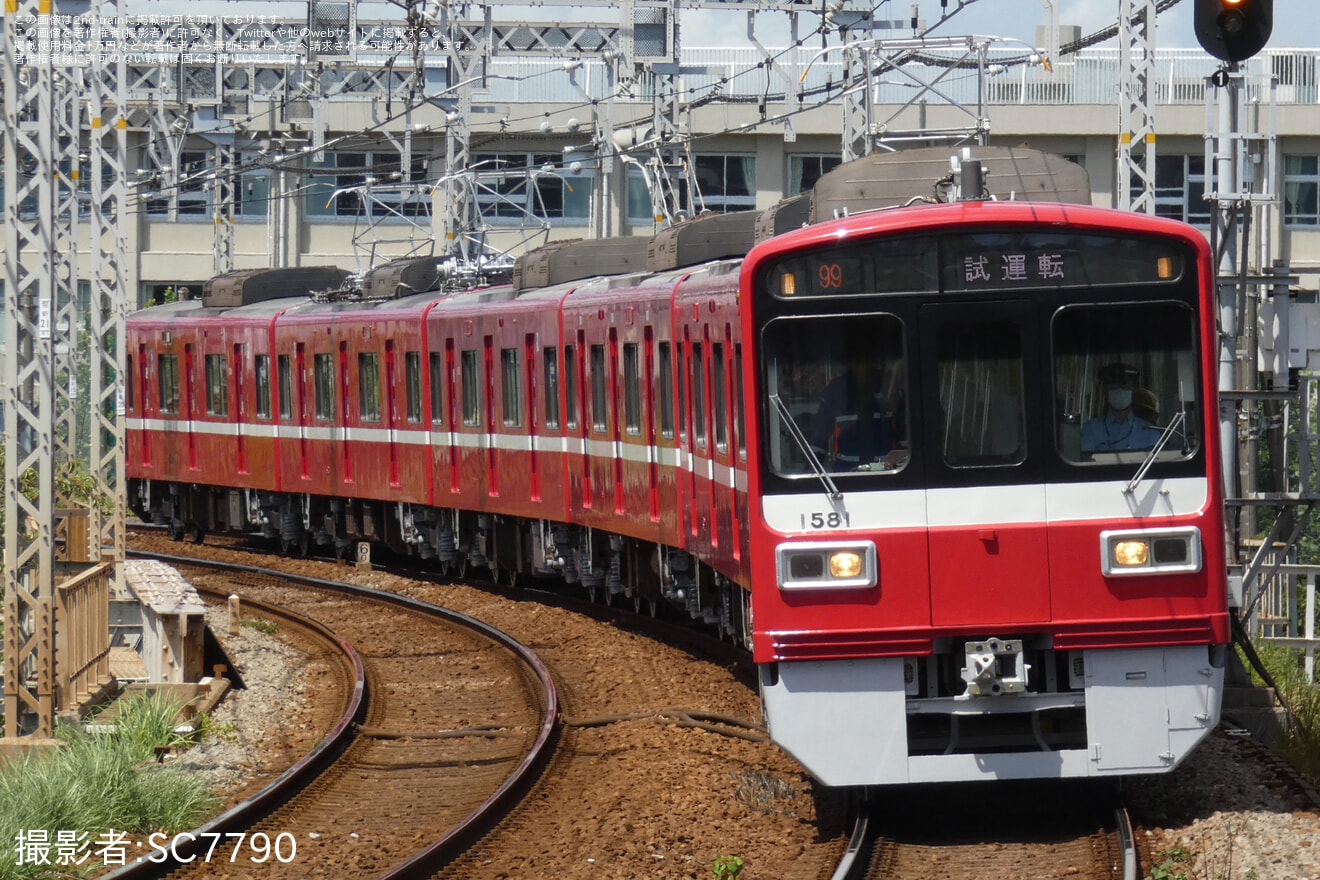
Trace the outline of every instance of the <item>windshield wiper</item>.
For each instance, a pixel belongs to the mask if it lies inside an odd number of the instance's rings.
[[[794,420],[790,411],[777,393],[773,393],[768,396],[776,408],[787,429],[789,435],[804,454],[811,466],[815,474],[820,480],[825,488],[827,496],[832,500],[841,500],[843,496],[810,446],[807,440]]]
[[[1135,474],[1123,490],[1124,494],[1132,494],[1140,483],[1155,460],[1156,456],[1161,452],[1176,429],[1185,419],[1185,411],[1181,409],[1165,428],[1157,442],[1152,448]]]

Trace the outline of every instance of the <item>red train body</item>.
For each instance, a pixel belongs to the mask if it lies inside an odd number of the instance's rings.
[[[300,550],[377,541],[454,567],[487,566],[497,576],[552,575],[650,610],[673,604],[752,648],[772,736],[826,784],[888,784],[969,779],[1117,775],[1168,771],[1217,723],[1228,632],[1217,440],[1211,264],[1203,236],[1182,224],[1086,207],[984,202],[879,211],[772,237],[742,259],[516,291],[509,286],[346,304],[294,297],[223,309],[192,301],[146,309],[129,318],[128,465],[134,509],[177,530],[258,529]],[[1104,402],[1106,391],[1120,385],[1164,410],[1141,423]],[[826,414],[854,382],[854,412]]]

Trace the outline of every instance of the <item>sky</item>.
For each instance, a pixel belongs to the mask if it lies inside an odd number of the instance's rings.
[[[963,8],[934,33],[947,36],[971,34],[1006,37],[1034,44],[1035,27],[1048,19],[1042,0],[947,0],[948,9]],[[131,13],[238,14],[238,9],[249,15],[259,6],[264,13],[294,17],[305,14],[306,3],[238,0],[124,0]],[[1274,0],[1274,25],[1270,48],[1320,48],[1320,4],[1314,0]],[[690,9],[681,15],[681,45],[699,47],[746,44],[746,12],[707,12]],[[1080,26],[1083,37],[1114,23],[1118,18],[1119,0],[1054,0],[1060,4],[1060,23]],[[610,21],[614,17],[612,7],[586,7],[544,6],[538,9],[495,6],[495,20]],[[1192,22],[1194,0],[1183,0],[1159,16],[1157,23],[1157,48],[1197,48]],[[877,3],[876,17],[909,20],[914,4],[928,24],[936,22],[942,14],[940,0],[872,0]],[[770,25],[757,29],[763,43],[771,47],[787,44],[788,27]],[[388,11],[389,3],[365,2],[360,5],[359,17],[377,17]],[[803,31],[814,27],[814,15],[801,17]]]

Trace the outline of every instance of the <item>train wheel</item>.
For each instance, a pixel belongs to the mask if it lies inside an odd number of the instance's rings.
[[[195,525],[191,531],[191,540],[193,544],[198,545],[203,544],[206,536],[206,530],[200,525]]]
[[[632,595],[632,604],[634,613],[639,615],[642,613],[643,605],[643,599],[639,593]]]
[[[645,601],[647,613],[653,619],[659,617],[660,604],[658,599],[652,598],[647,598]]]
[[[311,534],[304,530],[300,535],[298,541],[298,555],[303,558],[307,558],[311,556],[312,545]]]
[[[184,525],[181,521],[172,521],[169,526],[168,530],[170,538],[176,542],[182,541],[186,533],[186,529]]]
[[[590,584],[585,586],[587,593],[588,601],[594,604],[598,601],[598,587],[593,584]]]

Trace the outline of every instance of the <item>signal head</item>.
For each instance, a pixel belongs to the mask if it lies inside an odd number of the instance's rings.
[[[1272,0],[1195,0],[1194,15],[1194,29],[1199,42],[1208,53],[1225,61],[1236,62],[1248,59],[1264,48],[1272,32]]]

